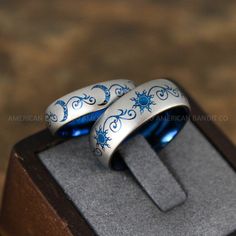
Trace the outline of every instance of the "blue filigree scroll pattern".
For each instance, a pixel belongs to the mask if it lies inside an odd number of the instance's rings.
[[[81,95],[83,96],[74,96],[69,99],[66,103],[62,100],[58,100],[55,104],[56,105],[60,105],[63,109],[64,114],[62,120],[61,118],[60,122],[63,122],[67,120],[68,116],[68,106],[70,103],[71,101],[71,107],[75,110],[81,109],[84,104],[85,103],[89,105],[92,105],[96,103],[96,99],[92,96],[85,94]]]
[[[61,120],[58,120],[58,119],[57,115],[51,112],[47,113],[45,117],[46,121],[48,122],[48,126],[50,127],[52,122],[63,122],[67,120],[68,116],[69,106],[77,110],[83,107],[84,104],[93,105],[97,102],[97,100],[94,96],[88,95],[84,93],[82,96],[74,96],[70,98],[65,102],[66,101],[60,100],[56,101],[54,105],[58,105],[62,107],[63,111],[63,116]],[[109,87],[104,86],[106,85],[99,84],[92,87],[91,90],[96,89],[100,89],[104,92],[105,98],[103,102],[97,105],[102,106],[103,106],[107,104],[110,100],[111,95],[111,91],[114,87],[117,98],[122,96],[131,90],[127,85],[113,84]]]
[[[178,97],[183,96],[183,95],[180,90],[176,87],[177,88],[174,88],[168,85],[163,85],[165,86],[155,86],[151,87],[148,91],[144,90],[141,92],[135,92],[136,96],[137,97],[132,97],[130,100],[134,102],[134,104],[132,108],[136,108],[139,107],[141,115],[145,110],[152,112],[152,110],[151,106],[156,105],[156,104],[153,100],[154,96],[156,95],[160,100],[164,100],[168,99],[168,96],[171,95],[175,97]]]
[[[131,90],[127,85],[123,86],[122,86],[118,84],[114,84],[110,86],[109,90],[110,92],[112,88],[115,88],[115,94],[118,96],[116,97],[120,97],[127,93]]]
[[[64,122],[68,117],[68,105],[71,101],[71,107],[74,109],[80,109],[83,105],[85,103],[91,105],[95,104],[96,103],[96,99],[93,97],[89,95],[84,94],[81,96],[73,96],[66,102],[62,100],[59,100],[55,102],[55,105],[58,105],[62,107],[63,111],[63,117],[59,122]],[[47,121],[50,128],[51,123],[54,122],[58,122],[58,119],[57,115],[54,113],[50,112],[45,115],[46,121]]]
[[[49,127],[51,126],[51,122],[57,122],[58,121],[58,117],[56,116],[57,115],[51,112],[45,114],[45,119],[48,124],[48,128]]]
[[[118,109],[118,114],[107,117],[103,124],[104,125],[99,126],[99,128],[95,130],[96,135],[95,133],[94,139],[96,140],[96,147],[94,150],[95,155],[99,156],[102,155],[102,150],[104,150],[106,148],[110,148],[109,141],[113,140],[108,136],[108,132],[110,132],[110,131],[114,133],[118,132],[122,127],[122,121],[125,120],[131,120],[135,119],[137,114],[136,113],[133,109],[127,110],[129,109],[121,110],[123,109]]]
[[[117,97],[120,97],[124,95],[125,94],[130,91],[130,88],[126,85],[122,86],[124,85],[116,84],[112,84],[109,88],[103,85],[99,84],[94,86],[93,85],[92,90],[96,88],[100,89],[104,92],[105,96],[105,98],[103,102],[97,105],[106,105],[110,100],[111,95],[111,91],[114,87],[115,90],[115,93]]]

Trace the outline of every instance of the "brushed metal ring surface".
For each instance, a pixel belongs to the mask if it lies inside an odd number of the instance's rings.
[[[97,83],[75,91],[68,94],[59,99],[54,102],[46,109],[45,116],[46,121],[48,127],[52,134],[56,134],[65,137],[78,136],[86,134],[90,131],[91,126],[94,122],[104,111],[111,103],[131,90],[135,87],[134,83],[129,80],[118,79],[120,80],[114,80],[103,82]],[[88,124],[91,124],[89,129]]]
[[[112,104],[94,124],[90,132],[90,145],[93,152],[104,166],[111,167],[112,156],[118,147],[122,142],[136,133],[140,133],[145,136],[154,149],[159,150],[169,143],[179,132],[187,121],[190,111],[190,106],[187,99],[177,86],[172,82],[166,79],[158,79],[150,81],[139,86],[129,92]]]

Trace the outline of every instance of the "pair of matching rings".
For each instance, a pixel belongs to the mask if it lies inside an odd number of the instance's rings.
[[[57,100],[47,108],[45,116],[50,131],[54,134],[63,137],[76,137],[89,134],[90,138],[90,145],[91,149],[94,154],[104,166],[111,168],[115,151],[122,143],[131,138],[136,134],[142,134],[157,152],[168,144],[178,134],[185,124],[190,114],[190,106],[188,101],[183,93],[172,81],[165,79],[157,79],[145,83],[136,87],[132,81],[126,80],[114,80],[95,84],[75,91]]]

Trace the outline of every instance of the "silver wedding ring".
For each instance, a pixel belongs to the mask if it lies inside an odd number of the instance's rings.
[[[151,144],[155,150],[159,150],[168,144],[179,132],[187,121],[190,111],[190,106],[187,99],[181,90],[171,81],[164,79],[156,79],[143,84],[130,91],[119,99],[110,105],[107,109],[94,124],[90,133],[90,144],[93,152],[104,166],[108,167],[112,167],[112,157],[120,144],[137,133],[143,134]]]
[[[83,135],[89,133],[91,127],[94,122],[105,110],[109,105],[117,99],[121,97],[135,87],[132,81],[120,79],[121,80],[114,80],[98,83],[75,91],[66,95],[52,103],[47,109],[45,114],[45,118],[47,122],[49,130],[54,134],[64,137],[70,137]]]

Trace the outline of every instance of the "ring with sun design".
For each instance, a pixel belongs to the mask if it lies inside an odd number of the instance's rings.
[[[52,103],[47,109],[45,113],[45,117],[49,130],[54,134],[64,137],[73,137],[88,134],[93,124],[97,119],[105,110],[109,105],[117,99],[121,97],[135,87],[133,81],[127,80],[119,79],[121,80],[113,80],[99,83],[77,90],[66,95]]]
[[[148,141],[156,151],[158,151],[168,144],[180,131],[188,119],[190,111],[190,106],[187,99],[178,87],[172,82],[166,79],[159,79],[150,81],[139,86],[129,92],[112,104],[107,109],[94,124],[90,133],[90,145],[93,152],[105,167],[112,167],[113,154],[121,143],[130,138],[136,134],[142,134]]]

